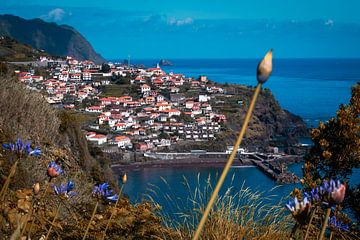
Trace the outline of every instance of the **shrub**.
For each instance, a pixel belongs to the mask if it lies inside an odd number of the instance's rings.
[[[58,136],[59,122],[56,114],[56,110],[51,107],[40,93],[31,92],[22,84],[12,77],[8,76],[0,76],[0,126],[7,134],[15,139],[17,137],[26,138],[30,138],[37,143],[43,142],[44,143],[54,143]]]

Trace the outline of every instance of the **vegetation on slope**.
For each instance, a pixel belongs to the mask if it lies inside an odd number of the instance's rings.
[[[58,112],[49,106],[40,94],[28,91],[22,84],[11,78],[2,76],[0,80],[0,145],[0,185],[2,189],[10,178],[9,190],[5,191],[4,200],[0,204],[0,238],[4,239],[21,234],[25,236],[30,235],[35,239],[47,234],[48,230],[52,227],[50,238],[73,239],[81,238],[89,221],[92,210],[97,200],[92,195],[92,186],[96,183],[107,181],[111,182],[113,188],[117,189],[117,181],[113,181],[111,170],[105,162],[99,163],[90,153],[78,121],[74,115],[66,112]],[[153,206],[145,203],[136,205],[132,205],[126,198],[121,198],[117,207],[107,201],[101,201],[96,215],[90,228],[89,239],[99,238],[106,225],[110,215],[115,210],[114,219],[107,232],[108,239],[152,239],[156,237],[170,236],[173,232],[161,225],[161,219],[154,214]],[[40,146],[42,152],[41,157],[26,156],[7,149],[7,143],[14,142],[17,137],[24,139],[31,140],[31,147]],[[54,193],[53,184],[65,183],[70,180],[74,182],[76,195],[68,199]],[[49,162],[55,162],[63,169],[63,173],[56,178],[49,178],[46,172]],[[31,190],[34,183],[40,183],[40,193],[36,194]],[[19,158],[15,173],[11,178],[12,168]],[[61,209],[60,213],[56,217],[57,207]]]
[[[29,45],[21,43],[16,40],[6,36],[2,36],[1,38],[0,36],[0,61],[31,61],[38,60],[40,56],[48,56],[48,54],[42,51],[35,49]]]
[[[105,61],[100,55],[96,53],[88,41],[78,32],[73,27],[62,25],[58,25],[55,23],[49,23],[39,19],[28,20],[12,15],[0,15],[0,36],[8,36],[24,43],[28,44],[37,49],[41,49],[53,55],[60,56],[71,56],[80,60],[85,60],[89,59],[97,63],[101,63]]]

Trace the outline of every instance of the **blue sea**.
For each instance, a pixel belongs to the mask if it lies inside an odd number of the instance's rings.
[[[351,86],[360,81],[360,59],[275,59],[273,65],[273,74],[264,87],[270,89],[282,107],[302,117],[309,127],[316,127],[320,121],[325,121],[334,115],[340,104],[348,103],[351,95]],[[211,182],[215,184],[216,180],[222,169],[210,167],[208,168],[164,168],[154,169],[148,168],[127,173],[129,181],[125,186],[124,191],[133,202],[138,202],[148,195],[160,203],[168,214],[174,214],[178,210],[166,201],[166,194],[181,203],[185,204],[189,196],[189,191],[183,184],[185,177],[193,189],[198,185],[198,174],[200,185],[204,187],[207,177],[211,175]],[[232,83],[255,86],[257,82],[255,76],[258,60],[252,59],[168,59],[175,65],[162,68],[167,72],[182,73],[189,77],[197,77],[205,74],[211,80],[222,83]],[[275,195],[274,202],[286,197],[297,184],[278,185],[255,167],[239,168],[234,167],[225,182],[223,189],[230,187],[238,189],[243,185],[257,191],[271,191]],[[148,67],[154,66],[158,60],[143,59],[131,61],[135,64],[143,64]],[[360,172],[357,168],[351,180],[352,185],[360,183]],[[288,168],[301,177],[301,164],[294,164]],[[233,175],[233,181],[230,180]]]

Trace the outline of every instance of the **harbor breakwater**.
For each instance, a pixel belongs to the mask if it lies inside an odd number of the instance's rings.
[[[121,161],[114,159],[112,162],[112,168],[117,172],[124,172],[144,168],[160,168],[173,167],[171,168],[192,166],[201,167],[210,167],[208,166],[220,167],[224,166],[229,156],[229,153],[217,152],[210,152],[202,151],[204,152],[174,153],[156,153],[152,152],[142,153],[134,153],[130,161]],[[247,153],[237,154],[233,162],[233,166],[255,166],[260,169],[263,173],[277,182],[286,183],[292,183],[300,181],[298,176],[286,170],[286,166],[289,164],[300,162],[302,161],[302,156],[298,155],[285,155],[267,154],[254,152],[252,153]]]

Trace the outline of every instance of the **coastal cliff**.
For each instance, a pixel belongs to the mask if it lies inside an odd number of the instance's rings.
[[[106,61],[97,53],[96,53],[91,45],[80,33],[70,26],[46,22],[40,19],[27,20],[13,15],[0,15],[0,36],[7,36],[15,39],[23,43],[28,44],[37,49],[43,50],[52,55],[59,56],[71,56],[80,60],[91,60],[97,63],[102,63]]]
[[[309,137],[309,132],[305,123],[302,118],[282,108],[274,96],[269,89],[266,88],[261,91],[255,106],[255,110],[247,128],[245,137],[243,141],[242,146],[250,150],[254,150],[267,151],[270,146],[284,147],[286,152],[288,146],[298,143],[298,137]],[[227,94],[215,96],[211,101],[214,110],[225,115],[227,120],[223,125],[223,132],[218,135],[216,139],[205,143],[194,142],[174,146],[174,150],[181,151],[188,151],[192,149],[199,149],[215,151],[225,151],[227,146],[232,146],[236,139],[238,133],[240,129],[254,90],[252,87],[232,84],[232,85],[215,83],[218,86],[224,88]]]

